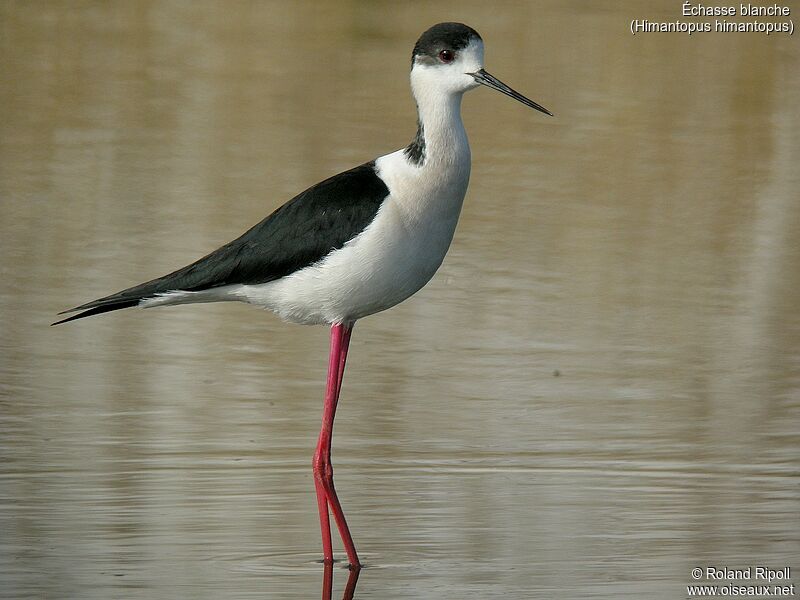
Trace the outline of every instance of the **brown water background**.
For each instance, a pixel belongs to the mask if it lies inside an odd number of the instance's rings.
[[[9,598],[318,598],[321,552],[310,462],[320,419],[327,347],[327,329],[287,325],[246,305],[205,305],[117,313],[50,329],[56,312],[175,269],[233,238],[310,183],[407,144],[416,128],[407,78],[411,46],[421,31],[440,20],[461,20],[478,29],[486,41],[486,69],[556,113],[552,120],[485,88],[468,94],[463,111],[474,154],[471,186],[453,247],[435,280],[408,302],[357,324],[334,437],[337,485],[365,563],[356,598],[686,598],[691,568],[767,566],[800,568],[800,53],[797,35],[653,33],[630,35],[630,20],[687,21],[675,2],[267,2],[0,2],[0,596]],[[337,569],[335,588],[340,594],[346,575]]]

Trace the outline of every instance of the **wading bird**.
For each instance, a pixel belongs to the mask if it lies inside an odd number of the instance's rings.
[[[334,487],[331,453],[332,431],[352,328],[358,319],[390,308],[414,294],[428,282],[440,266],[452,240],[467,188],[471,165],[470,150],[460,111],[463,93],[484,84],[544,113],[552,113],[490,75],[483,67],[484,44],[477,31],[461,23],[440,23],[423,32],[413,48],[410,81],[418,112],[418,130],[410,145],[325,180],[302,192],[239,237],[193,263],[169,274],[63,312],[83,311],[53,324],[134,306],[146,308],[200,302],[241,301],[271,310],[284,320],[304,324],[326,324],[331,326],[329,364],[321,430],[313,459],[313,471],[321,526],[324,563],[333,562],[329,512],[334,516],[351,568],[359,569],[361,564]]]

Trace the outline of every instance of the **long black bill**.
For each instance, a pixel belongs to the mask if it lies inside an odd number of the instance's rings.
[[[553,116],[551,112],[542,106],[517,92],[481,68],[479,71],[471,74],[476,82],[503,93],[515,99],[528,106],[544,113],[548,115]]]

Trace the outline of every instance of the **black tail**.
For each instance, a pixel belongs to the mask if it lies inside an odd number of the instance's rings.
[[[92,307],[79,313],[58,321],[51,324],[51,326],[64,323],[78,319],[121,309],[136,306],[139,302],[139,298],[135,299],[123,300],[108,303]],[[81,310],[82,307],[75,307],[77,308],[64,311],[58,314],[63,314],[77,310]]]
[[[173,291],[198,291],[231,283],[237,283],[236,270],[240,261],[241,245],[232,242],[191,264],[169,274],[61,312],[60,314],[76,312],[76,314],[53,323],[55,325],[90,316],[135,306],[143,300]],[[234,277],[228,281],[233,271]]]
[[[126,308],[137,306],[142,300],[155,297],[161,294],[179,290],[192,291],[205,289],[219,285],[214,277],[218,272],[205,267],[209,263],[214,263],[214,259],[221,254],[226,259],[226,252],[231,255],[231,243],[197,261],[162,277],[157,278],[61,312],[60,314],[76,312],[76,314],[51,324],[55,325],[86,317]]]
[[[171,274],[124,290],[92,301],[58,313],[63,314],[76,312],[76,314],[51,324],[56,325],[82,318],[117,310],[137,306],[143,300],[179,288],[174,282],[174,278]]]
[[[193,263],[166,275],[59,313],[79,313],[51,324],[55,325],[90,316],[138,305],[140,301],[175,291],[195,292],[236,283],[262,283],[276,279],[298,268],[295,257],[284,250],[280,250],[278,259],[270,259],[271,254],[261,248],[258,237],[273,217],[269,217],[239,238],[221,247]],[[302,264],[314,262],[317,258],[314,254],[311,260],[303,259]]]

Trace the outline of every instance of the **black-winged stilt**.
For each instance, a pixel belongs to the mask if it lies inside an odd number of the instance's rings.
[[[322,425],[312,464],[322,532],[324,562],[333,561],[329,513],[333,514],[352,568],[361,567],[334,485],[331,458],[332,431],[352,328],[358,319],[394,306],[425,286],[440,266],[453,237],[468,184],[471,165],[470,149],[460,113],[463,93],[484,84],[546,114],[551,112],[502,83],[483,69],[483,41],[474,29],[459,23],[439,23],[423,33],[413,48],[410,81],[418,112],[418,130],[411,145],[334,176],[305,190],[238,238],[197,261],[169,274],[63,312],[83,311],[54,324],[133,306],[150,307],[202,302],[241,301],[268,308],[289,322],[331,325],[329,362]]]

